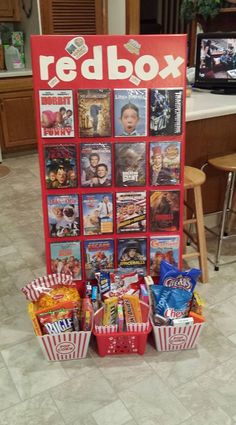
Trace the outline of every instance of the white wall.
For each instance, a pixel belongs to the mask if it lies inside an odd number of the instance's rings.
[[[125,34],[126,28],[126,19],[125,4],[125,0],[108,0],[108,33],[111,34]]]

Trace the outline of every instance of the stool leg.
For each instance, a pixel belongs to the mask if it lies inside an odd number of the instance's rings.
[[[187,200],[187,190],[185,190],[184,193],[184,220],[188,219],[187,218],[187,208],[186,204]],[[186,246],[188,241],[186,233],[184,231],[184,225],[183,228],[183,254],[187,253],[186,252]]]
[[[220,233],[218,237],[218,244],[215,262],[215,271],[218,271],[219,269],[219,259],[221,251],[223,238],[225,226],[227,211],[229,201],[230,191],[232,181],[233,173],[231,172],[228,173],[228,178],[227,183],[225,196],[223,209],[222,213],[222,217],[221,224]]]
[[[227,235],[230,233],[232,225],[232,216],[234,216],[234,214],[232,214],[232,203],[233,205],[233,209],[236,204],[236,199],[234,194],[235,178],[235,173],[233,173],[230,189],[229,200],[228,206],[229,218],[227,221],[227,225],[226,228],[227,230],[225,234]]]
[[[235,190],[233,198],[231,207],[231,211],[229,219],[228,227],[227,231],[228,229],[228,233],[229,235],[234,224],[236,217],[236,190]]]
[[[205,231],[204,227],[203,210],[202,201],[201,188],[202,187],[198,186],[194,188],[195,203],[196,217],[196,223],[198,235],[198,240],[200,256],[199,259],[201,271],[202,272],[201,277],[202,282],[204,283],[208,282],[209,278],[208,273],[207,254],[206,243]]]

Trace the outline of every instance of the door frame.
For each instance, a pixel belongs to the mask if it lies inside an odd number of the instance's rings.
[[[126,0],[125,7],[126,5],[126,34],[140,34],[140,0]]]

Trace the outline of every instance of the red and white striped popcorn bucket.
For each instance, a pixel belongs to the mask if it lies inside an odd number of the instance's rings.
[[[153,323],[153,330],[155,341],[157,351],[175,351],[195,348],[200,334],[205,323],[194,323],[196,324],[185,326],[155,326]]]
[[[28,304],[28,312],[30,307],[30,315],[37,339],[47,360],[52,361],[60,361],[78,359],[86,357],[91,335],[91,331],[84,331],[64,332],[52,335],[48,334],[42,335],[38,333],[38,328],[39,326],[38,321],[33,312],[34,308],[34,302],[38,300],[42,294],[49,292],[54,286],[61,285],[69,287],[76,287],[76,284],[70,275],[60,274],[52,274],[37,278],[26,285],[21,289],[27,300],[32,301],[32,302]]]
[[[84,330],[79,332],[69,332],[63,333],[56,335],[49,335],[37,336],[37,339],[47,360],[52,361],[77,360],[75,359],[85,358],[87,354],[90,339],[91,335],[91,331],[85,332]]]

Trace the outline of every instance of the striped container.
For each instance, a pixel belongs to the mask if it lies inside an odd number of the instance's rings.
[[[155,326],[153,323],[153,330],[155,341],[157,351],[175,351],[195,348],[200,334],[205,323],[194,323],[196,324],[185,326]]]
[[[55,361],[74,360],[86,357],[90,339],[91,335],[91,331],[86,332],[83,331],[79,332],[69,332],[63,333],[56,335],[49,335],[37,336],[38,341],[47,360],[51,361]]]

